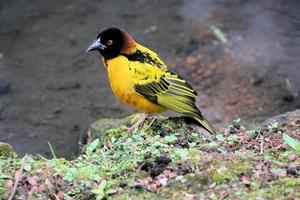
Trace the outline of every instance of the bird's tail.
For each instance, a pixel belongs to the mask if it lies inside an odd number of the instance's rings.
[[[216,134],[217,133],[217,129],[207,120],[203,117],[201,116],[193,116],[193,118],[201,124],[206,130],[212,134]]]

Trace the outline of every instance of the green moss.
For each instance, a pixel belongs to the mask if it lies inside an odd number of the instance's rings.
[[[125,200],[130,199],[134,200],[149,199],[158,200],[162,200],[167,198],[168,197],[164,196],[154,193],[147,191],[143,189],[130,189],[120,194],[113,198],[115,198],[121,200]]]
[[[285,199],[289,196],[296,198],[300,198],[300,178],[283,178],[285,179],[277,180],[272,182],[267,186],[263,188],[259,187],[255,188],[251,193],[245,193],[241,194],[241,198],[253,199],[257,197],[259,197],[263,199]]]
[[[218,183],[222,183],[226,181],[228,181],[232,178],[233,174],[232,172],[225,167],[221,167],[221,168],[216,169],[212,178],[214,182]]]
[[[0,142],[0,156],[12,156],[10,155],[15,154],[13,147],[11,145],[6,143]]]
[[[33,199],[50,199],[51,187],[58,191],[63,190],[68,197],[76,199],[93,199],[98,198],[119,199],[188,199],[192,197],[198,199],[219,199],[222,192],[228,191],[228,198],[247,199],[283,197],[289,195],[299,196],[300,180],[295,175],[281,179],[270,176],[266,185],[261,184],[264,177],[258,175],[258,171],[255,167],[256,163],[267,163],[273,167],[283,163],[290,163],[284,158],[291,153],[287,151],[281,151],[273,149],[266,149],[259,157],[250,150],[246,152],[233,151],[221,145],[225,144],[241,147],[237,135],[227,136],[222,132],[212,141],[208,141],[202,136],[192,130],[183,118],[169,118],[159,117],[155,119],[148,119],[141,128],[130,133],[123,131],[122,126],[128,126],[137,121],[141,115],[134,115],[123,119],[102,119],[91,126],[92,134],[94,139],[91,144],[86,145],[80,156],[71,162],[61,158],[48,160],[38,157],[28,156],[27,162],[24,173],[24,181],[19,182],[24,185],[27,177],[36,176],[40,178],[39,182],[44,182],[47,178],[47,188],[43,192],[31,194]],[[0,164],[0,184],[3,185],[5,181],[13,178],[16,171],[20,168],[22,159],[13,154],[11,157],[1,157]],[[158,184],[166,175],[167,171],[175,176],[168,179],[163,186]],[[246,185],[240,181],[243,176],[248,177],[250,184]],[[4,194],[3,190],[4,186],[0,186],[0,194]],[[153,190],[152,184],[156,185]]]

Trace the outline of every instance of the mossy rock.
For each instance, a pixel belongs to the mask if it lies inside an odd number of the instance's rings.
[[[299,120],[300,118],[300,109],[295,110],[290,112],[287,112],[283,114],[277,115],[269,118],[262,123],[263,124],[261,125],[266,127],[272,124],[277,123],[288,123],[292,121]]]
[[[137,121],[141,116],[140,114],[134,114],[136,115],[131,115],[126,117],[117,119],[113,118],[103,118],[95,122],[90,125],[90,128],[92,139],[93,140],[97,138],[100,138],[101,142],[102,140],[109,130],[118,129],[120,129],[121,131],[122,127],[124,127],[129,126]]]
[[[142,114],[135,114],[126,117],[117,119],[111,118],[103,118],[91,124],[90,129],[92,137],[92,140],[99,138],[102,143],[105,137],[107,140],[107,136],[112,135],[117,136],[115,135],[126,133],[124,130],[125,127],[129,127],[136,123],[142,116]],[[176,132],[180,131],[182,132],[186,131],[186,122],[189,121],[187,118],[181,117],[173,117],[169,118],[161,116],[154,116],[156,117],[151,117],[145,121],[145,123],[139,128],[146,132],[155,132],[160,135],[168,135],[176,130]]]
[[[13,148],[10,144],[6,143],[0,142],[0,156],[4,156],[2,157],[13,155],[11,154],[15,154],[15,152]]]

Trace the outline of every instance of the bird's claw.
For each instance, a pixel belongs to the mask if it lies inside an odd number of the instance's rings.
[[[137,120],[139,121],[137,122],[132,126],[130,128],[128,127],[124,127],[123,130],[129,132],[131,132],[136,129],[139,128],[150,115],[150,114],[145,113],[141,118],[142,119]]]

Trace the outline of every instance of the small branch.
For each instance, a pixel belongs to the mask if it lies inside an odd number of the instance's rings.
[[[55,194],[53,194],[56,200],[60,200],[60,198]]]
[[[15,180],[14,185],[12,189],[9,197],[8,200],[12,200],[13,199],[17,189],[18,184],[21,179],[23,175],[23,173],[24,167],[27,161],[27,155],[25,155],[22,160],[22,164],[20,169],[18,169],[20,170],[16,172],[15,176]]]
[[[260,153],[263,154],[264,138],[262,134],[260,134],[260,135]]]
[[[156,120],[157,118],[158,120],[158,116],[154,115],[153,115],[152,119],[153,118],[149,124],[148,126],[151,127],[152,125]]]
[[[87,144],[90,144],[92,142],[93,138],[92,132],[91,129],[88,129],[87,136]]]

